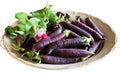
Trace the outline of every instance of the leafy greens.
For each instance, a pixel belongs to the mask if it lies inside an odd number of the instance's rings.
[[[32,12],[29,14],[27,14],[23,12],[19,12],[15,14],[15,18],[18,19],[19,23],[20,22],[17,26],[13,27],[11,26],[7,26],[5,30],[6,34],[12,39],[14,40],[18,37],[16,36],[22,35],[23,37],[23,41],[25,41],[28,35],[32,37],[33,38],[34,38],[36,34],[37,34],[39,29],[42,28],[44,31],[45,34],[47,30],[47,25],[49,25],[49,23],[59,23],[65,20],[65,17],[61,15],[59,16],[56,15],[56,12],[51,9],[52,5],[50,5],[47,3],[45,7],[42,9]],[[20,43],[14,44],[16,43],[12,43],[12,48],[17,51],[19,52],[23,52],[23,55],[22,56],[26,55],[30,60],[33,60],[40,61],[39,51],[38,53],[37,53],[30,50],[29,51],[25,51],[25,49],[21,47],[21,44]]]
[[[16,29],[10,26],[9,26],[5,29],[7,34],[12,38],[10,39],[12,39],[16,38],[18,34],[23,35],[24,35],[24,38],[28,37],[27,36],[27,35],[31,35],[33,37],[35,36],[40,28],[43,28],[45,33],[46,33],[47,29],[47,25],[50,23],[58,23],[62,21],[64,21],[65,17],[64,19],[64,16],[59,16],[59,18],[56,14],[56,12],[51,9],[52,5],[50,5],[47,3],[45,7],[42,9],[32,12],[31,11],[31,16],[23,12],[19,12],[15,14],[15,18],[19,20],[21,22],[17,27],[16,25]],[[31,17],[29,20],[28,17]]]

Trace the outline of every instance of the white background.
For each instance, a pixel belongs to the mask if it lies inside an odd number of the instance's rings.
[[[28,12],[42,8],[46,3],[47,2],[53,5],[54,6],[53,9],[56,10],[66,10],[77,11],[87,13],[95,16],[101,19],[107,23],[112,27],[116,34],[118,38],[117,41],[117,45],[116,43],[115,49],[106,56],[103,58],[88,65],[83,67],[71,69],[63,70],[49,70],[34,68],[17,61],[10,56],[4,49],[0,47],[0,75],[38,75],[67,75],[89,75],[120,75],[120,51],[119,47],[120,41],[119,36],[120,38],[120,4],[119,0],[67,0],[47,0],[49,1],[41,0],[0,0],[0,28],[1,28],[0,32],[0,36],[2,35],[3,31],[2,29],[14,21],[14,14],[17,12],[21,11]]]

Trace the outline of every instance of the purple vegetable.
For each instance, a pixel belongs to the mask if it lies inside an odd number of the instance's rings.
[[[47,32],[52,32],[53,28],[53,26],[57,25],[53,23],[51,23],[47,25]]]
[[[58,29],[60,24],[56,23],[49,23],[47,26],[47,31],[52,31],[50,32],[57,30]]]
[[[34,43],[35,44],[36,43],[35,39],[32,37],[28,35],[24,43],[22,43],[22,47],[26,49],[24,50],[31,50]]]
[[[70,16],[68,13],[58,12],[55,14],[59,17],[60,16],[64,16],[66,20],[67,19],[71,17]]]
[[[52,51],[58,48],[64,48],[69,47],[70,48],[75,47],[79,46],[77,47],[84,45],[88,45],[90,41],[88,43],[88,39],[90,38],[73,38],[71,39],[64,39],[51,43],[47,48],[47,53],[48,55],[51,54]]]
[[[59,40],[64,38],[65,37],[65,33],[61,33],[57,35],[55,35],[55,36],[51,38],[51,43]]]
[[[70,17],[70,15],[66,13],[65,14],[65,20],[69,19]]]
[[[42,63],[53,64],[67,64],[74,63],[80,61],[80,59],[78,58],[69,58],[57,57],[53,56],[41,55],[40,58],[41,56],[41,61]]]
[[[60,12],[57,12],[56,14],[59,18],[60,15],[64,16],[64,13]]]
[[[97,26],[92,20],[93,19],[90,19],[89,17],[85,19],[87,25],[92,28],[96,31],[101,35],[104,36],[104,35]]]
[[[90,36],[90,34],[84,30],[68,22],[62,22],[62,24],[65,28],[70,30],[80,35],[81,36],[91,37]]]
[[[54,36],[51,38],[43,39],[38,42],[33,46],[33,50],[36,51],[40,50],[45,47],[49,44],[53,42],[57,41],[65,37],[65,34],[63,33],[59,33],[61,34],[58,34]]]
[[[86,24],[85,19],[84,21],[83,17],[79,16],[76,16],[76,20],[79,22],[81,22],[85,24]]]
[[[62,28],[60,24],[56,25],[58,26],[56,30],[49,35],[50,39],[51,38],[56,35],[61,33],[62,32]]]
[[[89,55],[93,55],[95,53],[91,52],[90,52],[84,49],[80,49],[68,48],[61,48],[63,49],[58,49],[54,50],[51,54],[55,56],[65,57],[70,58],[75,58],[84,57]]]
[[[100,48],[101,49],[103,45],[104,41],[102,40],[96,42],[92,45],[91,45],[89,49],[88,50],[88,51],[96,53],[97,52],[98,53],[99,52],[98,49]]]
[[[96,42],[88,48],[88,51],[92,52],[96,54],[100,52],[100,51],[103,46],[104,41],[102,40]],[[82,60],[85,60],[91,57],[92,56],[94,55],[88,55],[87,57],[83,57]]]
[[[86,25],[82,23],[77,21],[73,21],[72,23],[80,28],[81,28],[90,33],[95,40],[100,40],[104,38],[97,32],[91,28]]]
[[[81,36],[76,33],[72,31],[70,31],[69,38],[81,38]]]
[[[21,45],[23,42],[23,36],[22,35],[18,35],[16,39],[15,38],[16,44],[20,43]]]

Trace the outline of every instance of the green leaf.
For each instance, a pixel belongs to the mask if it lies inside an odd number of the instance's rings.
[[[20,24],[17,26],[20,31],[25,31],[25,25],[24,24]]]
[[[39,27],[44,29],[44,31],[45,33],[47,29],[47,25],[42,19],[39,25]]]
[[[23,12],[18,12],[20,13],[16,13],[15,16],[15,17],[23,23],[25,24],[26,23],[28,19],[28,15],[27,14]]]
[[[15,31],[15,33],[17,33],[21,35],[24,35],[24,32],[22,31]]]
[[[30,24],[34,25],[38,25],[38,24],[40,21],[40,19],[34,17],[29,20]]]
[[[39,12],[35,11],[36,12],[32,12],[32,17],[38,17],[39,19],[40,15]]]
[[[39,10],[32,12],[32,17],[35,17],[40,19],[46,17],[46,15],[43,9],[42,9],[40,10]]]
[[[9,34],[14,32],[14,28],[10,26],[7,26],[5,29],[6,34]]]
[[[11,39],[15,39],[17,36],[17,34],[13,32],[11,33],[9,34],[11,35],[9,35]]]
[[[49,21],[53,23],[56,23],[58,18],[56,15],[57,14],[53,11],[49,11]]]
[[[26,23],[25,26],[25,32],[28,33],[29,33],[30,30],[32,26],[30,23]]]
[[[42,9],[32,12],[32,17],[36,17],[36,18],[40,19],[40,23],[38,24],[39,26],[39,28],[43,28],[46,33],[48,23],[56,23],[58,18],[55,12],[51,9],[52,5],[50,5],[47,3],[45,7]]]
[[[39,29],[37,25],[33,25],[35,26],[32,26],[30,31],[29,31],[31,36],[33,37],[38,33],[38,29]]]

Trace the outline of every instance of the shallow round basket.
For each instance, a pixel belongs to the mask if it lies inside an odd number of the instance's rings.
[[[28,65],[31,66],[39,68],[50,69],[54,69],[56,70],[61,69],[65,69],[77,67],[82,67],[80,66],[86,65],[105,56],[107,54],[112,50],[114,46],[116,41],[116,37],[115,34],[109,25],[108,25],[99,19],[93,16],[82,13],[69,11],[65,11],[69,14],[71,15],[69,16],[74,16],[79,15],[85,17],[89,16],[96,24],[100,30],[104,33],[105,36],[103,37],[105,38],[104,45],[101,51],[97,54],[87,60],[81,62],[70,64],[55,65],[49,64],[44,64],[34,63],[20,57],[20,54],[19,54],[15,52],[13,52],[15,51],[11,49],[11,42],[9,38],[5,35],[3,35],[3,39],[1,40],[3,40],[3,44],[8,53],[17,60],[18,60],[23,63]],[[16,25],[20,22],[17,21],[12,25]]]

